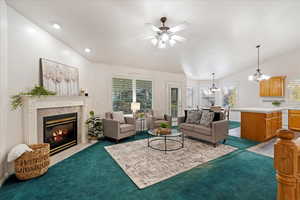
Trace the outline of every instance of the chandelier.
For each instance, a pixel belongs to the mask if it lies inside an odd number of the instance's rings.
[[[148,26],[149,24],[153,32],[154,30],[155,35],[149,36],[145,38],[150,39],[151,43],[156,47],[163,49],[168,47],[172,47],[178,42],[184,42],[186,39],[184,37],[174,34],[186,28],[187,23],[183,23],[179,25],[172,27],[171,28],[165,25],[167,18],[162,16],[160,20],[162,25],[161,27],[158,27],[150,23],[147,23]]]
[[[209,89],[210,92],[213,93],[220,91],[220,89],[216,87],[215,78],[215,73],[212,73],[212,85]]]
[[[260,61],[259,58],[260,58],[259,56],[260,52],[259,51],[260,45],[257,45],[256,47],[258,51],[258,64],[256,71],[253,75],[248,76],[248,80],[251,81],[260,82],[258,81],[267,80],[271,77],[262,73],[259,67],[260,62],[259,61]]]

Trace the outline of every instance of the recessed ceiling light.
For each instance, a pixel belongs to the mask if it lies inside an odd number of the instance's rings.
[[[58,30],[62,28],[61,27],[59,24],[55,23],[52,25],[53,28]]]
[[[83,50],[87,53],[90,53],[91,51],[91,49],[87,48],[86,48]]]

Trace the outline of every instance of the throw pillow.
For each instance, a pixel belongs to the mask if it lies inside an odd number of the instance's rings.
[[[28,152],[34,151],[32,149],[25,144],[19,144],[15,146],[9,151],[7,159],[8,162],[11,162],[15,160],[20,157],[23,153]]]
[[[221,113],[219,112],[214,112],[214,117],[213,121],[217,121],[221,120]]]
[[[188,111],[187,116],[186,123],[197,124],[199,124],[201,118],[202,112],[203,111]]]
[[[124,116],[122,111],[118,111],[120,112],[114,112],[112,113],[113,117],[113,119],[119,121],[121,123],[125,123],[125,121]]]
[[[211,122],[213,122],[214,116],[214,112],[205,112],[201,114],[203,115],[202,116],[200,121],[200,125],[209,126],[210,126]]]

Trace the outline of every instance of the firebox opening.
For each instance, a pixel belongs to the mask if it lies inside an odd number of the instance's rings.
[[[44,135],[43,139],[45,143],[49,143],[50,145],[50,155],[53,155],[77,144],[77,113],[67,113],[69,114],[64,114],[52,116],[48,116],[43,118]]]

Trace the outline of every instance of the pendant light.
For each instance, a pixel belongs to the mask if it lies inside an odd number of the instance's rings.
[[[220,89],[216,87],[215,80],[215,73],[212,73],[212,85],[209,89],[211,93],[214,93],[220,91]]]
[[[259,59],[260,53],[259,51],[260,45],[257,45],[256,48],[257,48],[258,56],[258,61],[257,61],[258,63],[256,71],[253,75],[248,76],[248,80],[251,81],[258,82],[262,80],[267,80],[271,77],[262,73],[259,67],[260,61]]]

